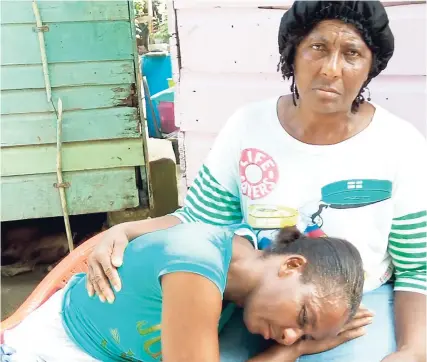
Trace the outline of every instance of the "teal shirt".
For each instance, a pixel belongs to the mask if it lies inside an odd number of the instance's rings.
[[[143,235],[130,243],[125,252],[123,266],[118,269],[122,282],[122,290],[117,294],[114,304],[101,303],[97,297],[89,298],[85,287],[87,274],[78,274],[68,283],[63,302],[63,321],[68,334],[80,348],[93,357],[102,361],[140,361],[149,362],[161,360],[161,327],[162,293],[160,279],[162,275],[175,272],[190,272],[199,274],[212,281],[223,295],[226,284],[227,275],[232,253],[232,239],[235,231],[238,227],[228,228],[198,223],[181,224],[172,228]],[[229,304],[223,310],[219,324],[219,330],[231,315],[234,305]]]

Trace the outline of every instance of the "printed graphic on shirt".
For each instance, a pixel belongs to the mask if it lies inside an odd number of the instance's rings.
[[[321,199],[318,203],[316,212],[309,214],[305,231],[309,236],[321,236],[322,232],[321,229],[324,222],[322,215],[323,210],[328,208],[335,209],[350,209],[362,207],[384,201],[391,198],[392,190],[392,182],[387,180],[365,179],[353,179],[334,182],[322,187],[321,192]],[[303,217],[307,218],[307,207],[305,206],[299,210]]]
[[[258,240],[265,238],[273,239],[275,234],[273,231],[266,232],[262,229],[277,229],[289,226],[296,226],[307,235],[313,237],[319,237],[326,236],[322,229],[324,222],[322,215],[323,210],[328,208],[335,209],[349,209],[363,207],[387,200],[391,198],[392,190],[392,182],[387,180],[365,179],[352,179],[334,182],[326,185],[321,188],[321,200],[311,202],[301,207],[297,210],[285,206],[252,204],[254,205],[249,206],[248,222],[251,227],[258,229]],[[265,244],[269,240],[264,240]]]
[[[322,211],[326,208],[339,209],[348,209],[362,207],[370,205],[387,200],[391,197],[392,187],[392,183],[387,180],[364,179],[364,180],[352,179],[354,180],[345,180],[332,183],[322,187],[321,192],[322,199],[321,200],[317,211],[311,215],[311,220],[313,224],[317,224],[321,228],[323,224],[323,220],[321,216]]]
[[[280,228],[295,226],[306,235],[312,237],[323,237],[327,236],[322,229],[324,222],[322,215],[323,210],[329,208],[342,210],[363,207],[387,200],[391,198],[392,188],[392,182],[385,180],[363,179],[345,180],[331,183],[321,188],[321,200],[311,202],[299,208],[298,210],[283,206],[254,204],[249,207],[248,222],[256,231],[259,249],[264,249],[269,246],[277,234]],[[394,267],[391,263],[385,273],[381,276],[380,280],[381,284],[390,278]],[[368,275],[365,271],[365,279]]]
[[[143,349],[146,355],[150,356],[154,360],[161,359],[162,352],[161,351],[161,338],[160,334],[161,328],[161,324],[150,325],[147,321],[139,321],[136,325],[136,329],[139,335],[144,336]]]
[[[279,176],[278,166],[271,156],[261,150],[253,148],[247,148],[242,151],[239,166],[239,170],[241,181],[242,194],[248,197],[252,200],[260,199],[270,194],[278,182]]]

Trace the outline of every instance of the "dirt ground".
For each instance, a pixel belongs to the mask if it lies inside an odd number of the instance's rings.
[[[1,283],[0,304],[1,314],[1,320],[3,320],[12,314],[25,300],[31,293],[38,284],[47,274],[47,268],[50,264],[36,265],[33,271],[10,277],[1,276]],[[77,238],[77,242],[86,235],[97,231],[101,226],[104,216],[97,215],[76,217],[72,221],[72,229],[77,231],[81,236]],[[63,218],[55,218],[48,220],[40,220],[42,230],[46,230],[46,224],[49,233],[54,229],[54,232],[63,231]],[[177,165],[177,175],[179,195],[179,205],[183,205],[183,194],[182,190],[185,188],[182,177],[182,172]],[[7,246],[7,241],[4,237],[4,231],[16,222],[10,223],[2,223],[2,242],[1,247],[2,255]],[[19,227],[25,226],[26,222],[17,222]],[[30,224],[39,223],[37,220],[30,220]],[[2,266],[6,264],[2,256]],[[44,235],[48,232],[42,232]]]
[[[68,247],[63,218],[38,219],[6,222],[1,223],[1,319],[3,320],[12,314],[25,300],[39,283],[48,273],[68,252]],[[70,219],[75,247],[100,231],[105,224],[106,214],[85,215],[73,216]],[[10,275],[19,271],[23,273],[11,276]]]
[[[1,320],[3,320],[12,314],[25,300],[44,277],[45,275],[46,266],[37,266],[33,272],[26,273],[11,277],[2,277],[1,284]]]

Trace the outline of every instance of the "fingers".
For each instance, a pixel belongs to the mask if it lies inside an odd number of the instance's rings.
[[[103,286],[107,293],[106,295],[107,299],[109,300],[107,294],[113,294],[113,293],[110,287],[110,283],[116,291],[120,291],[121,287],[121,281],[118,273],[117,270],[110,261],[111,260],[101,259],[101,266],[104,273],[109,282],[107,282],[108,288],[107,290],[102,280],[100,287],[102,290]],[[113,298],[114,300],[114,295]]]
[[[107,299],[111,304],[115,299],[112,287],[117,291],[120,291],[122,286],[117,269],[122,264],[124,251],[128,243],[126,234],[122,230],[112,228],[105,234],[104,238],[92,253],[88,259],[88,276],[86,286],[89,296],[97,294],[103,303]]]
[[[364,307],[360,307],[353,318],[353,319],[369,317],[373,317],[374,315],[374,313],[368,309]]]
[[[117,268],[121,266],[123,262],[123,258],[124,252],[129,242],[127,239],[125,234],[123,234],[123,236],[119,238],[116,238],[113,248],[111,257],[112,265]]]
[[[108,279],[104,272],[104,268],[98,263],[94,263],[91,267],[92,271],[91,276],[91,282],[95,289],[95,291],[100,298],[101,302],[105,302],[107,299],[109,303],[113,302],[115,298]]]
[[[104,272],[112,286],[117,291],[121,291],[121,281],[118,273],[116,268],[120,267],[122,265],[124,252],[129,242],[128,241],[124,233],[115,237],[115,239],[112,248],[111,256],[106,257],[106,255],[99,256],[99,261],[102,267]]]
[[[86,286],[86,287],[89,297],[93,297],[95,293],[95,289],[93,285],[92,286],[91,278],[89,270],[88,271],[87,279]]]
[[[357,329],[361,327],[363,327],[372,323],[373,319],[373,317],[363,317],[365,318],[360,318],[351,320],[351,321],[344,326],[340,332],[340,334],[346,331],[352,330],[353,329]]]
[[[94,290],[94,294],[96,294],[99,298],[101,302],[105,302],[106,299],[101,290],[98,284],[99,274],[100,276],[101,271],[100,266],[95,263],[91,263],[93,264],[89,265],[89,269],[87,279],[90,280],[90,284],[91,284]]]
[[[334,338],[330,338],[322,340],[304,340],[299,343],[301,343],[300,350],[303,351],[301,354],[311,354],[320,353],[334,348],[340,345],[353,339],[358,338],[362,336],[366,333],[364,327],[360,327],[345,331]]]
[[[349,330],[348,330],[338,335],[338,338],[340,341],[339,345],[340,344],[344,343],[353,339],[358,338],[362,336],[366,333],[366,329],[363,327],[359,327]]]

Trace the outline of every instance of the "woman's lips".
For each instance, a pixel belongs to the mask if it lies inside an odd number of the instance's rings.
[[[321,87],[316,87],[312,89],[322,91],[324,92],[340,94],[340,92],[338,92],[338,90],[333,87],[327,86],[319,86]]]
[[[271,328],[269,324],[267,324],[265,329],[264,330],[262,334],[265,340],[269,340],[271,337]]]
[[[340,96],[340,95],[337,91],[330,89],[322,89],[318,88],[313,90],[320,96],[327,98],[335,98]]]

